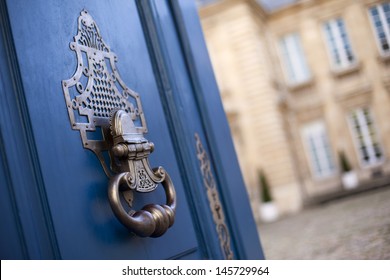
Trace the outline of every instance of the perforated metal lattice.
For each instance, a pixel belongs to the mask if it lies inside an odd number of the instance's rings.
[[[146,122],[143,113],[140,99],[138,94],[127,87],[121,79],[116,67],[117,57],[110,49],[103,39],[95,22],[86,10],[83,10],[78,19],[78,32],[70,46],[71,50],[75,51],[77,58],[77,68],[74,74],[70,79],[62,81],[62,87],[67,106],[70,122],[73,130],[79,130],[82,138],[84,148],[92,150],[99,158],[107,175],[111,174],[104,160],[102,153],[108,150],[109,132],[109,120],[111,115],[116,111],[121,109],[130,114],[138,133],[147,133]],[[95,132],[100,126],[102,133],[100,140],[88,139],[88,132]]]

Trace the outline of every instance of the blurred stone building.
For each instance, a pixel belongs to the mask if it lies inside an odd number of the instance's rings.
[[[390,169],[390,1],[361,0],[319,0],[283,1],[285,5],[275,8],[273,4],[281,2],[262,0],[239,0],[227,0],[213,1],[209,0],[200,5],[200,16],[223,102],[230,124],[241,166],[255,214],[261,201],[258,180],[258,170],[264,170],[271,187],[271,192],[282,214],[298,211],[305,202],[322,195],[342,190],[341,178],[342,174],[340,154],[344,154],[351,167],[357,174],[360,186],[378,180],[387,180]]]

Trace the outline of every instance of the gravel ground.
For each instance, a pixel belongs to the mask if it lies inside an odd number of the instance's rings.
[[[260,224],[259,229],[261,242],[267,259],[333,259],[337,260],[342,259],[390,259],[390,186],[387,187],[338,200],[314,208],[306,209],[298,214],[270,224]]]

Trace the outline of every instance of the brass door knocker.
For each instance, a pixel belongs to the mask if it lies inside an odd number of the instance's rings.
[[[145,237],[158,237],[165,233],[174,222],[176,207],[176,193],[170,177],[163,167],[151,168],[148,161],[148,156],[154,149],[154,144],[145,139],[144,135],[147,131],[146,122],[139,95],[127,87],[121,79],[116,67],[117,57],[103,40],[95,21],[84,9],[78,19],[78,32],[69,46],[77,55],[77,68],[72,78],[62,81],[62,86],[72,129],[80,131],[83,147],[92,151],[96,154],[102,165],[104,171],[109,178],[108,196],[112,210],[121,223],[138,236]],[[166,196],[166,205],[148,204],[138,211],[126,211],[121,202],[121,195],[132,208],[133,192],[150,192],[155,190],[160,183],[164,187]],[[89,138],[88,133],[97,132],[100,129],[102,134],[102,139],[98,140]],[[110,164],[106,163],[104,153],[108,153],[110,160]]]
[[[122,110],[118,110],[113,116],[111,120],[111,130],[114,145],[112,149],[113,154],[118,158],[120,167],[122,172],[116,175],[110,180],[108,192],[111,206],[115,214],[122,223],[136,234],[144,237],[148,236],[157,237],[165,233],[168,228],[173,225],[176,207],[176,196],[173,184],[167,172],[161,167],[151,169],[147,158],[154,148],[154,144],[145,139],[141,133],[137,132],[130,115]],[[129,214],[125,211],[120,201],[119,191],[128,189],[140,192],[152,192],[160,183],[164,186],[166,197],[166,205],[149,204],[145,206],[139,211],[133,211]]]

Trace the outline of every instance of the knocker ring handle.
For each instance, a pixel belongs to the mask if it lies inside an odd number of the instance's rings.
[[[164,188],[166,196],[166,205],[150,204],[144,206],[141,210],[131,213],[127,213],[123,207],[120,200],[120,194],[121,186],[128,184],[128,180],[129,172],[125,172],[118,174],[111,179],[109,184],[108,191],[109,201],[112,209],[115,215],[123,225],[137,235],[143,237],[158,237],[164,234],[168,228],[172,226],[174,222],[176,207],[176,195],[174,187],[169,174],[163,170],[165,177],[161,183]],[[152,171],[157,172],[158,168],[156,168]]]

